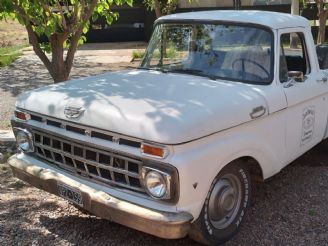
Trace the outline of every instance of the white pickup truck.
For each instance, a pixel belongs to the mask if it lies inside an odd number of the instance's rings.
[[[254,183],[265,180],[279,172],[282,168],[327,137],[328,101],[328,73],[320,67],[317,55],[309,23],[305,18],[286,14],[254,11],[209,11],[169,15],[158,19],[143,61],[138,69],[104,74],[49,86],[24,93],[18,98],[12,124],[20,151],[8,161],[15,176],[41,189],[63,197],[95,215],[162,238],[175,239],[188,235],[195,240],[205,244],[216,244],[226,242],[238,231],[249,204]]]

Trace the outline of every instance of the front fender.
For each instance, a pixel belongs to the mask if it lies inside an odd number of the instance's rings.
[[[188,143],[174,147],[175,154],[171,162],[179,169],[180,189],[180,198],[178,204],[178,210],[187,211],[193,214],[194,218],[198,218],[212,182],[222,168],[234,160],[245,156],[255,158],[261,167],[264,179],[268,178],[281,170],[283,161],[284,151],[284,130],[270,133],[261,126],[264,125],[268,126],[269,122],[264,119],[261,124],[255,123],[247,124],[234,128]],[[257,124],[257,127],[251,126]]]

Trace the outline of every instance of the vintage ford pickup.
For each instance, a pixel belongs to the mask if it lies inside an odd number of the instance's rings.
[[[206,244],[224,243],[237,233],[250,202],[253,185],[278,173],[282,168],[327,137],[328,101],[328,74],[319,64],[325,57],[318,59],[308,20],[301,17],[277,13],[253,11],[211,11],[168,15],[157,20],[152,38],[139,68],[134,70],[109,73],[44,87],[23,94],[18,98],[12,124],[20,152],[9,160],[14,175],[36,187],[65,198],[76,205],[98,216],[162,238],[175,239],[188,235],[196,241]]]

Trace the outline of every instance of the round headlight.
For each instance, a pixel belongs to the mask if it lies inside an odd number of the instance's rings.
[[[30,139],[27,133],[23,131],[18,131],[16,134],[16,141],[19,148],[20,149],[25,152],[32,150],[30,149],[32,148]]]
[[[147,173],[145,179],[145,185],[149,193],[153,196],[157,198],[161,198],[162,197],[166,194],[167,190],[167,186],[164,178],[162,174],[159,173],[154,171],[151,171]]]

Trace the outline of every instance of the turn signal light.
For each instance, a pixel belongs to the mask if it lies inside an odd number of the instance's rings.
[[[31,118],[30,114],[25,113],[17,110],[15,110],[15,117],[18,119],[25,121],[30,120]]]
[[[167,153],[167,151],[165,147],[161,147],[147,144],[142,144],[141,146],[141,150],[143,154],[152,156],[161,158],[165,158]]]

